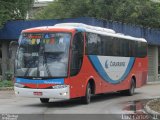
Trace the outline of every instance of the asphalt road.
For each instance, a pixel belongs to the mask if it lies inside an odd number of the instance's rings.
[[[40,99],[33,98],[29,98],[15,97],[14,92],[15,91],[0,91],[0,119],[4,120],[5,117],[16,117],[20,118],[24,120],[30,120],[30,117],[37,119],[43,120],[46,118],[50,119],[54,117],[55,119],[59,119],[63,118],[68,119],[74,119],[74,118],[82,120],[84,116],[84,119],[96,119],[103,118],[111,120],[119,120],[124,119],[128,120],[126,115],[131,114],[142,114],[146,112],[142,109],[146,101],[153,98],[160,97],[160,84],[150,84],[137,89],[136,90],[135,95],[131,96],[126,96],[122,95],[119,93],[114,93],[99,95],[92,97],[91,103],[88,105],[81,104],[80,100],[78,99],[66,101],[58,101],[50,100],[50,103],[45,104],[41,104],[39,100]],[[14,116],[17,115],[19,116]]]

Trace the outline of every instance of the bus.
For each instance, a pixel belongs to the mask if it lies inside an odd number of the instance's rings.
[[[53,99],[66,100],[76,98],[81,98],[82,102],[88,104],[91,100],[91,96],[110,92],[120,92],[130,96],[134,94],[134,89],[142,86],[146,84],[148,73],[147,43],[145,39],[141,38],[137,38],[118,33],[113,30],[84,24],[82,23],[60,23],[53,26],[38,27],[27,29],[22,31],[18,42],[19,44],[16,57],[15,64],[15,78],[14,88],[16,96],[39,98],[42,103],[48,103],[49,99]]]

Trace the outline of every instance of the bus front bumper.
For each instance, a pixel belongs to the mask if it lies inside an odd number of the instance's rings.
[[[70,94],[69,85],[66,85],[66,86],[62,88],[46,89],[36,89],[26,88],[22,88],[14,86],[14,88],[16,96],[25,97],[40,98],[45,98],[60,99],[70,99]]]

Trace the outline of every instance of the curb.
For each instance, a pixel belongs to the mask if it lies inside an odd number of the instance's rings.
[[[147,113],[152,116],[153,120],[159,120],[160,116],[160,113],[157,112],[151,109],[149,106],[150,103],[157,100],[158,99],[152,99],[154,100],[149,100],[151,101],[147,102],[144,108]]]
[[[13,90],[15,89],[12,87],[2,87],[1,89],[0,87],[0,91]]]
[[[148,82],[145,84],[150,85],[160,84],[160,81],[155,81],[153,82]]]

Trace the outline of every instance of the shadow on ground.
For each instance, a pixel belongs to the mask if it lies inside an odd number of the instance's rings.
[[[66,108],[73,107],[81,105],[86,105],[82,103],[82,99],[80,98],[78,98],[76,99],[67,100],[63,101],[65,100],[61,101],[55,101],[51,99],[49,103],[45,103],[45,104],[40,103],[40,102],[36,104],[32,104],[26,105],[24,106],[31,106],[42,107],[46,107],[50,108],[54,107],[61,108]],[[126,95],[118,93],[119,92],[117,92],[113,93],[101,94],[93,96],[92,95],[91,102],[90,104],[97,103],[97,102],[101,102],[112,99],[118,99],[124,97],[126,97]],[[137,94],[141,94],[139,93],[134,93]]]

